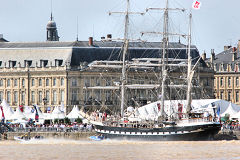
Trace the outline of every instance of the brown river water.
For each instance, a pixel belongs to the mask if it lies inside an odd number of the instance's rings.
[[[26,142],[10,141],[0,141],[0,160],[175,160],[180,159],[193,160],[240,160],[240,141],[206,141],[190,142],[186,141],[174,142],[153,142],[131,141],[114,141],[110,140],[102,141],[92,141],[84,140],[78,141],[70,140],[48,139],[43,140],[31,140]]]

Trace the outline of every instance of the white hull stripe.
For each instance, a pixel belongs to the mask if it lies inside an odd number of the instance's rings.
[[[112,131],[104,130],[95,129],[96,132],[101,133],[116,135],[175,135],[184,134],[196,132],[200,132],[204,130],[185,131],[171,132],[124,132],[114,131],[116,132]]]

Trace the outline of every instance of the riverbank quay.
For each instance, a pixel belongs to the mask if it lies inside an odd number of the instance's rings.
[[[39,136],[46,138],[62,139],[66,139],[77,140],[86,139],[91,136],[95,135],[97,134],[93,131],[91,132],[87,131],[89,132],[82,131],[84,132],[7,132],[2,135],[1,136],[1,140],[14,140],[14,136],[22,136],[30,134],[30,137],[34,137]]]
[[[240,140],[240,130],[220,130],[222,131],[218,131],[220,132],[214,136],[214,139],[217,140]]]
[[[41,136],[45,138],[63,139],[80,140],[84,139],[88,139],[88,137],[96,135],[96,132],[94,131],[87,131],[69,132],[58,132],[54,131],[48,132],[50,131],[45,131],[29,132],[23,131],[25,132],[7,132],[2,135],[0,135],[0,140],[14,140],[14,136],[19,136],[28,135],[30,132],[30,137]],[[240,140],[240,131],[224,130],[225,131],[220,131],[219,133],[215,135],[213,140]]]

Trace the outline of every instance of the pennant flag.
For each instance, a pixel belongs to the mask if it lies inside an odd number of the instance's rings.
[[[22,113],[24,109],[23,105],[19,105],[19,108]]]
[[[195,0],[193,3],[192,8],[194,9],[198,9],[196,10],[200,9],[201,5],[201,2],[197,0]]]
[[[36,105],[33,105],[35,109],[36,113],[35,114],[35,121],[37,121],[38,123],[39,117],[38,111]]]
[[[4,122],[5,118],[3,110],[3,107],[1,105],[0,107],[2,114],[2,122]]]
[[[220,116],[220,105],[217,110],[217,115]]]

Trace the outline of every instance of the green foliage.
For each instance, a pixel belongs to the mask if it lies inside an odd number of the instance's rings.
[[[54,119],[54,124],[59,123],[59,119]]]
[[[74,121],[78,123],[82,123],[82,119],[78,117],[78,118]]]
[[[71,124],[71,122],[69,118],[65,117],[64,119],[64,123],[67,124]]]

